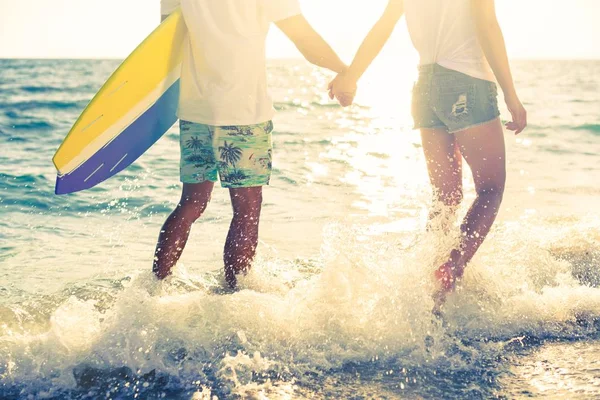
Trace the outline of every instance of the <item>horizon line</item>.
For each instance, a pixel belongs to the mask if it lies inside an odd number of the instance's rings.
[[[93,60],[102,61],[123,61],[128,57],[34,57],[6,57],[0,56],[0,60],[45,61],[95,61]],[[523,57],[509,57],[509,61],[600,61],[600,56],[594,57],[533,57],[529,58]],[[267,57],[267,60],[280,60],[284,61],[289,60],[289,61],[296,60],[304,60],[304,58],[291,56],[292,57]]]

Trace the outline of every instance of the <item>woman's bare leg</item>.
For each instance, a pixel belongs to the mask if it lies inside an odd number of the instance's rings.
[[[506,168],[505,145],[501,121],[497,119],[487,124],[456,133],[455,136],[461,152],[472,171],[477,197],[468,212],[461,226],[462,239],[458,248],[452,251],[447,263],[440,267],[436,274],[442,283],[444,293],[453,290],[457,279],[461,278],[467,265],[476,253],[488,234],[498,214],[503,197],[506,178]]]
[[[184,184],[181,199],[177,207],[166,221],[161,230],[155,253],[153,271],[159,279],[163,279],[170,275],[173,267],[176,265],[186,245],[192,225],[204,212],[210,200],[214,185],[213,181],[196,184]]]
[[[422,129],[421,134],[423,150],[426,159],[429,177],[433,188],[434,196],[434,202],[429,216],[430,222],[435,219],[442,217],[442,229],[449,230],[449,225],[455,212],[463,197],[462,186],[462,158],[455,137],[443,129]]]

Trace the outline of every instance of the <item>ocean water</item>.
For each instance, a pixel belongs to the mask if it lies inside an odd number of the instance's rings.
[[[222,249],[231,212],[227,192],[217,188],[205,216],[195,226],[187,248],[174,276],[164,283],[155,282],[150,272],[155,243],[161,224],[178,200],[178,131],[175,127],[135,165],[91,191],[62,197],[53,195],[55,171],[50,160],[74,121],[119,61],[0,60],[0,398],[5,399],[215,399],[488,399],[543,398],[596,399],[600,394],[600,61],[516,61],[513,70],[530,119],[530,128],[518,138],[507,132],[508,186],[498,223],[468,269],[460,290],[450,298],[443,322],[431,317],[431,274],[456,237],[424,229],[431,197],[418,133],[411,130],[410,92],[417,69],[397,62],[379,63],[364,81],[355,106],[344,110],[328,100],[324,91],[330,75],[299,61],[271,61],[268,74],[276,103],[274,173],[271,186],[266,190],[258,260],[236,294],[222,291]],[[466,205],[474,198],[473,185],[465,170]]]

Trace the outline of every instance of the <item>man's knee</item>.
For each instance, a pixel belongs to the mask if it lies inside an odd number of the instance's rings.
[[[257,201],[251,203],[246,205],[241,205],[238,207],[234,208],[234,219],[238,221],[257,222],[260,217],[261,209],[261,203]]]
[[[256,188],[249,189],[235,191],[232,197],[232,202],[235,218],[253,219],[257,219],[260,214],[263,200],[262,191]]]
[[[180,212],[182,212],[185,219],[189,220],[193,222],[200,218],[206,209],[208,204],[209,199],[198,199],[194,200],[190,199],[184,199],[179,205]]]

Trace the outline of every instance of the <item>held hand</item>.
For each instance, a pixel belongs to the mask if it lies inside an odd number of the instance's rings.
[[[526,128],[527,124],[527,113],[525,109],[520,101],[516,95],[505,98],[507,106],[510,112],[512,117],[512,121],[507,123],[506,126],[507,129],[515,132],[515,136],[519,134]]]
[[[357,87],[356,81],[354,81],[342,74],[339,74],[328,86],[329,93],[329,97],[332,99],[336,98],[339,102],[342,107],[347,107],[352,105],[356,93]]]

